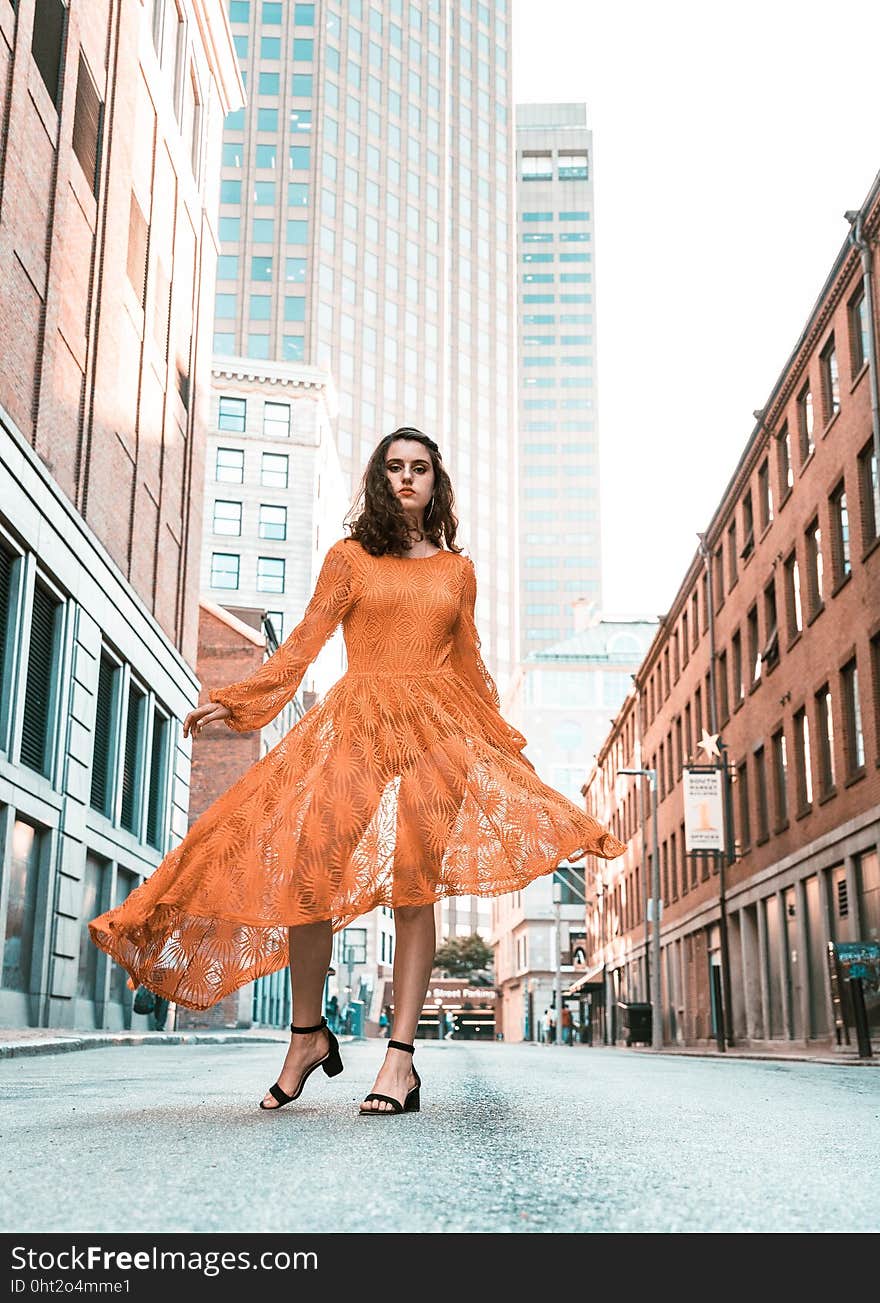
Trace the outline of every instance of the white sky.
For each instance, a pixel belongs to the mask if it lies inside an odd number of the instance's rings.
[[[843,212],[861,205],[880,166],[877,55],[880,44],[880,6],[876,0],[850,0],[842,8],[807,0],[756,0],[648,3],[644,0],[507,0],[513,16],[513,73],[515,102],[585,101],[594,135],[596,334],[603,526],[603,606],[608,613],[665,613],[675,593],[755,423],[751,412],[763,406],[808,317],[848,229]]]

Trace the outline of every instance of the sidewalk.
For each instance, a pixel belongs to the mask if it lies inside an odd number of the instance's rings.
[[[861,1067],[880,1067],[880,1051],[875,1045],[873,1058],[859,1058],[855,1047],[832,1051],[825,1045],[813,1047],[801,1043],[777,1048],[739,1047],[735,1045],[722,1053],[712,1046],[664,1046],[662,1050],[655,1051],[649,1046],[641,1044],[630,1046],[620,1044],[591,1046],[579,1044],[573,1048],[585,1050],[596,1048],[630,1054],[696,1057],[721,1060],[742,1059],[775,1062],[800,1062]]]
[[[178,1031],[83,1030],[52,1028],[0,1028],[0,1059],[23,1056],[60,1053],[119,1045],[153,1045],[259,1043],[279,1042],[287,1044],[289,1032],[284,1029],[260,1027],[251,1029],[189,1029]],[[352,1036],[339,1035],[338,1040],[342,1044],[359,1039]]]

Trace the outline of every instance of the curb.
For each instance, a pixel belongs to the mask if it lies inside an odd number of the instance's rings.
[[[0,1042],[0,1059],[71,1052],[113,1046],[156,1046],[198,1044],[277,1044],[287,1041],[287,1033],[282,1029],[268,1029],[264,1032],[215,1032],[209,1031],[167,1032],[128,1032],[87,1035],[50,1036],[25,1040]],[[351,1036],[339,1038],[341,1044],[364,1039]]]
[[[196,1044],[211,1043],[275,1043],[281,1038],[266,1035],[207,1033],[193,1031],[189,1033],[134,1033],[115,1035],[80,1037],[71,1036],[0,1043],[0,1059],[47,1054],[62,1053],[113,1046]]]
[[[616,1047],[606,1046],[602,1048],[613,1048],[633,1050],[640,1054],[655,1055],[662,1055],[666,1057],[695,1058],[719,1062],[728,1062],[738,1060],[748,1060],[782,1064],[794,1062],[834,1066],[861,1067],[869,1068],[880,1067],[880,1057],[866,1058],[789,1053],[779,1054],[757,1051],[745,1051],[729,1050],[724,1052],[696,1050],[687,1050],[664,1048],[656,1051],[647,1047],[640,1049],[633,1047]]]

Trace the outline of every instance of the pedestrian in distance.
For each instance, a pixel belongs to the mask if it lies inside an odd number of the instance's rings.
[[[563,1043],[568,1045],[572,1044],[573,1020],[571,1011],[567,1005],[563,1004],[560,1015],[562,1038]]]
[[[380,1036],[387,1038],[390,1033],[390,1023],[386,1007],[381,1012],[379,1018],[379,1024]]]
[[[553,1017],[551,1010],[548,1005],[542,1016],[541,1027],[541,1031],[542,1043],[547,1044],[552,1043]]]
[[[333,934],[382,904],[393,909],[396,926],[394,1026],[373,1088],[360,1105],[361,1116],[386,1117],[419,1110],[421,1081],[411,1058],[436,946],[434,911],[440,897],[518,891],[567,859],[618,857],[626,847],[600,823],[542,780],[522,752],[528,741],[501,714],[498,690],[483,661],[474,617],[477,587],[475,565],[455,541],[458,528],[452,483],[435,440],[415,427],[403,426],[381,438],[369,458],[346,529],[326,553],[304,616],[277,650],[248,678],[216,689],[183,720],[183,738],[198,738],[203,728],[220,722],[238,734],[263,728],[294,698],[309,665],[341,622],[347,654],[347,671],[291,729],[203,812],[155,870],[122,904],[90,921],[92,940],[126,968],[132,984],[144,983],[184,1007],[204,1010],[256,978],[290,965],[293,1014],[291,1042],[277,1081],[260,1103],[271,1111],[298,1099],[309,1075],[321,1066],[329,1077],[344,1070],[338,1042],[321,1011]]]

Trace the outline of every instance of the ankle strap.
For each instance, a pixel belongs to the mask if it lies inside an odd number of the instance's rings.
[[[326,1018],[322,1016],[321,1021],[317,1025],[309,1027],[301,1027],[291,1024],[290,1029],[291,1032],[301,1034],[316,1032],[326,1026]]]
[[[390,1040],[388,1042],[388,1047],[397,1049],[412,1053],[414,1053],[414,1045],[401,1042],[402,1041]]]

